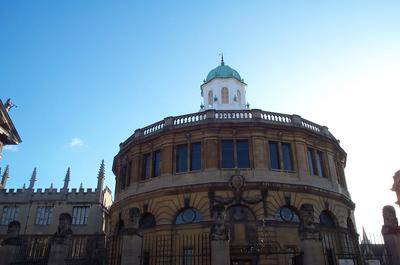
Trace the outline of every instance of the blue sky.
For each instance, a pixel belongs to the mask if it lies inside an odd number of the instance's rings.
[[[168,116],[198,111],[200,103],[200,85],[210,69],[218,64],[220,52],[224,52],[226,63],[238,70],[248,84],[247,98],[253,108],[300,115],[317,123],[328,126],[348,153],[347,176],[350,190],[357,205],[357,222],[374,232],[379,230],[381,223],[381,206],[395,202],[395,196],[389,190],[394,172],[400,168],[399,143],[398,109],[400,60],[400,1],[255,1],[247,3],[239,1],[125,1],[0,1],[0,97],[4,100],[10,96],[18,107],[10,113],[23,140],[21,146],[4,151],[3,167],[8,163],[12,169],[8,187],[18,188],[27,182],[34,166],[38,167],[37,187],[61,186],[67,167],[71,166],[72,177],[71,186],[95,187],[97,171],[102,158],[106,159],[107,173],[106,184],[113,188],[114,180],[111,170],[113,156],[118,152],[118,144],[131,135],[136,128],[142,127]]]

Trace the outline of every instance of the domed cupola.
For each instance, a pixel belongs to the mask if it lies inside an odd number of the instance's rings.
[[[238,72],[229,66],[225,64],[224,60],[222,55],[220,65],[209,72],[201,87],[201,94],[203,98],[203,102],[200,110],[214,109],[219,110],[236,110],[247,109],[246,102],[246,85]]]

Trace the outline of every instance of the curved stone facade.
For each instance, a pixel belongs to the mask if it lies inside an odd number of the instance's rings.
[[[132,208],[139,208],[142,221],[137,228],[146,235],[177,235],[212,234],[211,240],[222,238],[228,242],[231,262],[242,261],[248,255],[250,264],[275,264],[268,260],[272,258],[261,251],[248,250],[255,248],[265,248],[264,242],[274,242],[280,251],[304,252],[307,247],[302,247],[302,227],[320,231],[338,231],[346,237],[354,231],[354,206],[347,189],[344,174],[346,155],[339,142],[326,128],[303,119],[299,116],[266,112],[254,110],[222,111],[211,110],[177,117],[169,117],[158,123],[136,131],[134,135],[120,145],[120,150],[114,160],[113,170],[116,176],[116,199],[112,209],[112,226],[117,234],[132,223],[129,213]],[[155,258],[151,244],[143,242],[144,255]],[[191,250],[179,245],[183,252],[178,255],[195,255],[198,250]],[[337,234],[339,248],[346,244]],[[313,209],[305,213],[303,206],[309,206]],[[306,227],[304,220],[311,220]]]

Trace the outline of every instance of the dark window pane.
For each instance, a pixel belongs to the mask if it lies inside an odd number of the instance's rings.
[[[237,140],[236,145],[237,143],[237,164],[238,168],[248,168],[250,167],[249,154],[249,147],[248,140]]]
[[[279,156],[278,143],[276,142],[269,142],[269,153],[270,159],[271,169],[280,169],[280,163]]]
[[[191,146],[191,166],[190,170],[201,170],[201,143],[192,143]]]
[[[177,153],[176,168],[176,172],[187,172],[188,151],[187,145],[178,145],[177,148]]]
[[[146,229],[154,227],[156,224],[155,217],[150,213],[145,213],[141,218],[139,221],[139,228],[142,229]]]
[[[293,169],[292,155],[291,146],[289,143],[282,143],[282,153],[283,165],[285,170],[289,170],[292,171]]]
[[[234,168],[234,151],[233,140],[222,140],[221,143],[222,161],[222,168]]]
[[[314,150],[310,148],[308,148],[307,151],[308,160],[309,164],[310,171],[310,175],[315,175],[316,171],[315,173],[314,158]]]
[[[159,176],[161,172],[160,171],[160,157],[161,159],[160,153],[161,155],[160,150],[158,150],[153,153],[153,177],[155,177]]]
[[[142,177],[143,181],[144,179],[148,179],[150,178],[151,162],[150,158],[151,158],[150,154],[147,154],[143,155],[143,162]]]
[[[320,150],[319,152],[318,150],[316,158],[317,170],[318,176],[324,177],[326,176],[325,174],[324,165],[323,154]]]
[[[335,223],[333,219],[329,213],[325,211],[323,211],[322,213],[321,211],[320,218],[320,223],[322,226],[329,227],[335,227]]]

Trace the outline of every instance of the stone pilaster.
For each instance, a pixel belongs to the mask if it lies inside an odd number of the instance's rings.
[[[121,260],[121,265],[134,265],[141,264],[141,254],[143,239],[144,238],[137,233],[125,233],[123,236],[122,243],[123,241]]]
[[[211,228],[211,265],[230,265],[230,253],[229,234],[229,230],[225,224],[226,210],[224,206],[220,204],[213,206],[213,215],[215,221]]]

